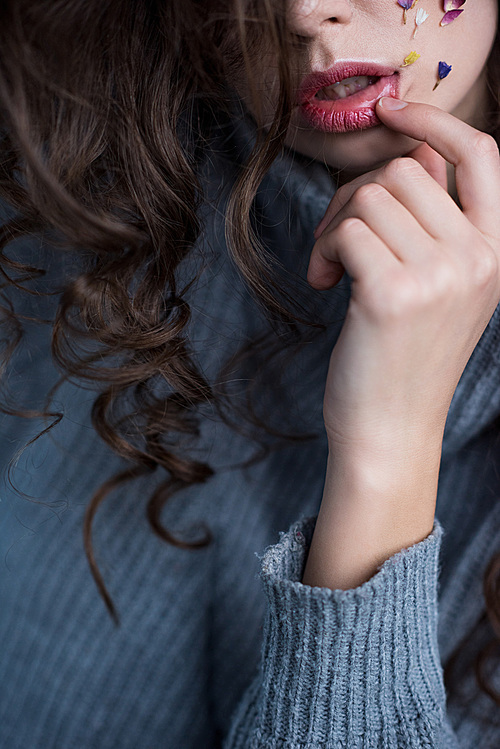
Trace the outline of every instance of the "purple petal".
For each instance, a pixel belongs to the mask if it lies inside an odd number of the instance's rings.
[[[412,7],[413,3],[414,0],[397,0],[398,4],[403,8],[406,10],[408,10]]]
[[[443,61],[440,61],[438,65],[438,76],[440,80],[446,77],[450,72],[452,68],[452,66],[447,64]]]
[[[463,9],[459,10],[456,10],[448,11],[443,17],[440,23],[440,26],[444,26],[447,25],[457,18],[463,11]]]
[[[444,0],[443,4],[445,12],[451,11],[459,8],[464,4],[466,0]]]

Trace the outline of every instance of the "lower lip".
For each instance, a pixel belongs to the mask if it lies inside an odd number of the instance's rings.
[[[342,133],[370,128],[381,124],[375,113],[375,105],[377,100],[383,96],[398,98],[399,88],[399,76],[397,72],[390,76],[381,77],[376,83],[343,99],[333,101],[313,98],[302,104],[299,111],[302,117],[309,126],[321,132]]]

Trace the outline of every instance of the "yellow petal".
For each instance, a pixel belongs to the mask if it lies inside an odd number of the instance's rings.
[[[407,66],[412,64],[418,60],[420,56],[420,54],[419,54],[414,51],[413,50],[410,54],[405,57],[403,65],[399,66],[402,67]]]

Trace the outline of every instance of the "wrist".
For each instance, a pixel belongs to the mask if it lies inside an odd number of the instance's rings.
[[[359,486],[361,491],[376,492],[379,487],[384,493],[393,486],[397,490],[402,486],[420,488],[425,478],[434,482],[440,466],[445,419],[431,426],[414,423],[409,424],[371,425],[366,423],[351,432],[349,436],[335,434],[327,429],[328,452],[327,476],[330,481],[348,478],[349,482]]]
[[[441,450],[439,442],[438,448],[414,451],[410,457],[403,450],[388,452],[385,448],[374,449],[367,455],[365,450],[351,450],[347,452],[331,447],[327,468],[323,498],[303,578],[305,584],[323,587],[346,589],[356,587],[372,577],[383,562],[399,551],[421,541],[429,535],[433,528]]]

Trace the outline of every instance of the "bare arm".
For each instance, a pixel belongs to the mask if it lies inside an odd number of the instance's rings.
[[[324,417],[330,450],[323,499],[303,579],[307,585],[349,589],[372,577],[381,563],[401,549],[421,541],[432,531],[444,424],[454,390],[471,354],[500,299],[500,222],[496,207],[500,201],[500,163],[496,141],[449,114],[428,105],[411,104],[397,112],[376,110],[385,124],[423,142],[408,158],[398,158],[338,189],[318,230],[307,276],[315,288],[333,287],[346,269],[352,279],[352,294],[347,317],[331,358],[324,399]],[[462,211],[447,192],[445,159],[454,165]]]

